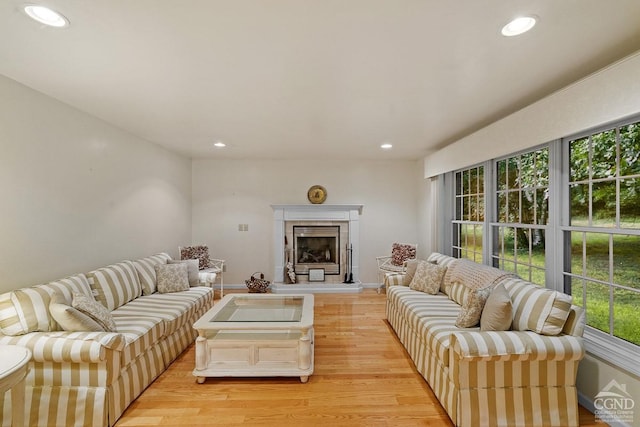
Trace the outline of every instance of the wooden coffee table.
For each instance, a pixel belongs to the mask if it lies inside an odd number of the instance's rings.
[[[225,297],[194,324],[194,328],[199,332],[196,341],[196,359],[193,374],[201,385],[209,377],[298,376],[304,384],[313,372],[314,362],[313,295],[241,294],[232,294]]]

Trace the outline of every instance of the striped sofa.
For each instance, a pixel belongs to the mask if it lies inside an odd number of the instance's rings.
[[[0,343],[28,347],[33,354],[26,382],[25,402],[13,402],[24,406],[26,426],[112,426],[135,399],[150,384],[195,340],[196,334],[191,325],[213,305],[213,289],[197,285],[184,291],[161,294],[156,291],[155,265],[166,263],[171,258],[167,253],[162,253],[135,261],[126,261],[38,286],[20,289],[0,295]],[[64,332],[51,315],[49,308],[53,293],[63,295],[69,305],[75,293],[79,293],[101,303],[110,310],[118,332]],[[11,393],[6,393],[0,400],[2,426],[11,425]]]
[[[463,302],[471,288],[464,284],[477,282],[478,275],[469,269],[456,269],[457,263],[466,262],[434,252],[427,261],[447,267],[439,293],[432,295],[403,286],[403,275],[391,275],[387,277],[387,319],[412,359],[417,369],[430,386],[456,426],[575,426],[579,425],[576,380],[578,365],[585,353],[582,338],[585,323],[583,310],[567,301],[567,296],[538,286],[491,267],[475,264],[480,271],[491,274],[497,279],[490,286],[504,285],[512,302],[513,320],[509,331],[482,331],[478,328],[457,328],[455,324]],[[564,301],[567,314],[559,314],[555,301]]]

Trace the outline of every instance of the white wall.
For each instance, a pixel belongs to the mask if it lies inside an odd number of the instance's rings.
[[[0,230],[0,292],[45,282],[126,259],[133,259],[162,251],[177,255],[177,246],[189,242],[191,235],[191,161],[126,133],[97,119],[0,75]]]
[[[225,283],[240,284],[256,271],[264,272],[267,279],[273,280],[273,215],[272,204],[308,204],[306,196],[309,187],[316,184],[323,185],[328,191],[327,204],[364,204],[363,212],[360,218],[360,242],[361,246],[360,269],[362,283],[374,283],[377,279],[376,256],[389,254],[394,241],[416,242],[418,238],[418,205],[422,167],[422,163],[414,161],[352,161],[346,160],[328,161],[307,159],[297,160],[200,160],[193,160],[193,242],[209,244],[213,256],[226,259],[228,263]],[[249,232],[238,232],[238,224],[249,224]]]
[[[432,176],[528,148],[623,118],[640,113],[640,53],[636,53],[550,96],[527,107],[516,113],[490,125],[425,158],[424,176]],[[640,396],[640,379],[613,366],[604,361],[589,355],[580,364],[577,382],[579,392],[586,405],[613,379],[626,386],[629,393],[634,396]],[[633,425],[640,425],[640,408],[636,405]]]

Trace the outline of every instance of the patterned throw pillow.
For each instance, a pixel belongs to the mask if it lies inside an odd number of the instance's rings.
[[[105,332],[117,332],[116,325],[112,316],[108,309],[100,303],[87,297],[86,295],[78,293],[74,293],[73,297],[72,306],[74,308],[88,316],[101,326]]]
[[[481,317],[484,306],[491,292],[491,287],[473,290],[467,294],[465,301],[457,318],[455,325],[460,328],[468,328],[477,326],[480,322]]]
[[[509,294],[503,284],[499,284],[492,289],[482,311],[480,322],[480,327],[481,331],[505,331],[511,329],[512,317],[513,313],[512,304]]]
[[[81,331],[101,332],[106,330],[102,326],[87,315],[69,305],[63,295],[57,292],[56,292],[51,296],[51,300],[49,306],[49,311],[51,315],[63,330],[72,332]]]
[[[183,263],[178,263],[176,264],[163,264],[155,266],[157,278],[157,287],[159,293],[169,293],[189,290],[188,269],[187,264]]]
[[[169,260],[168,263],[171,264],[184,263],[187,265],[188,279],[190,286],[198,286],[200,281],[199,276],[200,275],[199,270],[199,259],[190,259],[188,260]]]
[[[179,248],[181,253],[180,257],[182,260],[199,259],[199,270],[206,269],[210,267],[209,262],[209,251],[208,246],[204,245],[199,245],[195,246],[191,246]]]
[[[402,266],[405,261],[409,259],[414,259],[416,256],[416,249],[415,245],[407,244],[393,243],[392,248],[392,254],[391,264],[398,266]]]
[[[409,286],[411,289],[435,295],[439,292],[442,280],[446,271],[446,268],[426,261],[419,261],[415,274]]]

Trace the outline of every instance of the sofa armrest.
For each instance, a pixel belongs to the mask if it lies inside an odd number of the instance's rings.
[[[119,351],[123,350],[126,344],[125,338],[122,334],[110,332],[62,332],[35,332],[18,336],[10,336],[0,335],[0,344],[16,345],[25,347],[30,349],[32,353],[32,360],[36,362],[60,362],[83,363],[98,363],[106,360],[106,350]]]
[[[463,331],[452,333],[450,341],[451,357],[455,359],[468,361],[473,360],[509,360],[530,361],[553,360],[560,361],[579,360],[583,358],[585,353],[582,338],[568,335],[552,336],[545,336],[529,331]]]
[[[384,278],[384,282],[385,288],[389,288],[390,286],[394,286],[403,285],[404,281],[405,274],[403,273],[387,273]]]

